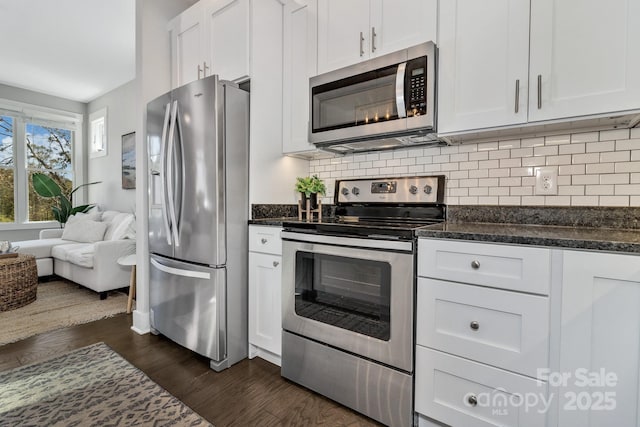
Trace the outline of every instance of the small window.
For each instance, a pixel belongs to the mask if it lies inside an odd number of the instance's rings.
[[[106,156],[108,144],[107,135],[107,109],[104,108],[90,114],[90,157],[92,158]]]

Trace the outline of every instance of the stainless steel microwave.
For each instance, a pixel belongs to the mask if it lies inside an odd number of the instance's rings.
[[[440,143],[435,135],[436,127],[436,102],[435,98],[436,50],[434,43],[429,42],[310,78],[310,103],[309,140],[319,148],[342,153],[377,150],[429,143]]]

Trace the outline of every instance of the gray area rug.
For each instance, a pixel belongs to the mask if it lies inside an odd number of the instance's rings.
[[[98,343],[40,363],[24,366],[0,373],[0,426],[31,426],[35,427],[56,426],[212,426],[210,424],[103,343]]]

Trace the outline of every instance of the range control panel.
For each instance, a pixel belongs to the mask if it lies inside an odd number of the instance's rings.
[[[336,204],[345,203],[370,203],[411,204],[442,203],[444,198],[444,176],[437,176],[382,178],[346,180],[337,181],[335,198]]]

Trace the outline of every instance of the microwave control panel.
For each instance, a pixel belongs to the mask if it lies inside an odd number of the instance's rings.
[[[407,117],[422,115],[427,113],[426,87],[427,61],[427,57],[420,57],[407,62],[405,78],[406,92],[406,99]]]

